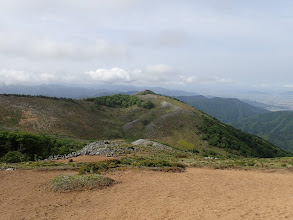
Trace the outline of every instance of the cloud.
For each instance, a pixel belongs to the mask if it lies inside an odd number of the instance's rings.
[[[44,73],[39,74],[35,74],[31,72],[22,71],[11,69],[1,69],[0,72],[0,82],[4,83],[8,85],[23,84],[32,84],[49,83],[53,82],[57,79],[55,75]]]
[[[87,85],[89,84],[93,85],[98,84],[127,84],[143,86],[165,86],[169,87],[173,86],[208,84],[229,84],[234,83],[233,79],[217,77],[208,77],[191,75],[187,76],[179,73],[176,69],[168,65],[162,64],[157,64],[155,65],[148,65],[141,69],[127,70],[117,67],[111,68],[109,69],[101,68],[84,72],[79,74],[66,74],[36,73],[28,71],[9,69],[4,69],[0,70],[0,82],[9,85],[26,84],[30,84],[34,85],[39,84],[46,84],[61,83]]]
[[[158,39],[158,46],[161,47],[173,47],[180,46],[187,42],[189,39],[190,41],[189,37],[185,31],[181,30],[166,30],[161,32],[160,33]]]
[[[197,76],[188,76],[180,75],[179,77],[181,80],[183,85],[184,84],[190,84],[195,82],[199,79],[198,78]]]
[[[135,69],[131,71],[127,71],[123,69],[117,67],[110,69],[98,69],[94,71],[88,71],[84,73],[88,78],[88,79],[97,83],[127,83],[148,84],[153,83],[157,84],[168,83],[176,77],[176,73],[174,69],[168,65],[162,64],[158,64],[156,65],[149,65],[141,69]]]
[[[189,76],[182,75],[178,76],[180,77],[182,84],[188,84],[195,83],[208,84],[212,83],[221,84],[231,84],[236,82],[234,80],[230,78],[226,78],[217,76],[194,76],[196,75]]]
[[[170,66],[163,64],[158,64],[156,65],[150,65],[145,67],[144,71],[147,73],[154,75],[162,74],[166,74],[174,72],[173,68],[170,67]]]
[[[89,71],[84,74],[89,77],[89,79],[99,83],[124,83],[132,81],[131,76],[128,72],[122,69],[115,67],[117,68],[107,69],[98,69],[94,71]]]
[[[10,55],[14,57],[21,57],[33,59],[41,59],[58,60],[62,59],[73,60],[106,59],[112,59],[123,58],[128,57],[129,51],[126,47],[119,45],[112,45],[107,41],[103,39],[97,39],[93,42],[85,44],[78,43],[57,41],[52,39],[47,38],[39,40],[30,40],[25,38],[21,40],[11,37],[3,35],[0,38],[0,53],[6,56]]]
[[[287,84],[285,85],[281,86],[284,88],[293,88],[293,84]]]

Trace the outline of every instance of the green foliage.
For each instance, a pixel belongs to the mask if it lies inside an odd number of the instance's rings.
[[[110,186],[115,183],[115,181],[107,177],[98,174],[86,175],[71,175],[73,174],[65,175],[64,174],[55,178],[50,182],[49,189],[55,192],[67,192],[75,190],[94,189],[99,188],[103,188],[107,186]]]
[[[152,92],[154,91],[149,90],[145,90],[143,91],[138,93],[138,95],[142,95],[153,94],[155,95],[157,93]]]
[[[236,154],[242,155],[248,157],[265,157],[263,158],[273,157],[288,156],[293,154],[282,150],[276,147],[270,143],[260,138],[250,134],[241,131],[231,126],[226,125],[215,119],[213,119],[203,116],[204,124],[199,128],[203,134],[202,139],[207,140],[209,144],[216,147],[223,148],[227,151]]]
[[[50,156],[50,155],[65,154],[75,151],[83,147],[84,144],[70,139],[64,139],[53,137],[46,135],[38,135],[20,131],[16,132],[5,130],[0,130],[0,159],[2,156],[2,160],[5,160],[5,156],[9,153],[8,155],[19,155],[23,155],[27,160],[44,159]]]
[[[82,165],[79,169],[79,174],[96,173],[100,173],[104,171],[106,171],[111,168],[123,167],[127,166],[142,167],[150,167],[155,168],[172,167],[185,168],[185,165],[178,163],[171,162],[167,160],[156,158],[148,158],[132,157],[134,158],[127,157],[123,157],[123,158],[98,162],[86,163]]]
[[[6,163],[17,163],[26,161],[27,159],[25,155],[17,151],[10,151],[6,153],[5,156],[2,157],[1,160],[2,161]]]
[[[109,168],[113,168],[118,167],[121,162],[118,160],[107,160],[109,161],[95,162],[87,163],[83,165],[79,168],[79,174],[92,173],[100,173],[100,172],[108,170]]]
[[[142,167],[172,167],[172,165],[169,161],[156,159],[146,159],[139,161],[137,164],[137,166]]]
[[[245,119],[232,125],[242,130],[259,136],[271,142],[282,149],[287,150],[293,152],[293,112],[287,111],[281,111],[277,112],[273,112],[255,116]]]
[[[195,146],[191,143],[188,142],[184,140],[178,140],[177,143],[181,146],[189,150],[195,149],[194,148]]]
[[[127,95],[116,94],[118,95],[106,96],[99,97],[92,99],[94,98],[89,98],[85,100],[90,101],[95,101],[93,102],[97,105],[102,105],[112,107],[118,106],[127,107],[137,104],[139,99],[135,96]]]
[[[155,106],[151,101],[147,101],[147,102],[142,103],[142,105],[140,105],[144,108],[149,109],[156,107]]]
[[[269,111],[258,107],[252,106],[237,99],[231,98],[218,98],[220,97],[210,99],[203,96],[181,96],[177,98],[210,115],[220,120],[225,123],[229,123],[229,124],[237,122],[245,118],[252,116],[269,112]]]
[[[5,96],[10,96],[21,97],[25,97],[29,98],[32,97],[36,97],[45,99],[56,100],[61,100],[71,102],[76,103],[76,100],[71,98],[57,97],[53,97],[41,95],[33,95],[17,94],[2,94]]]

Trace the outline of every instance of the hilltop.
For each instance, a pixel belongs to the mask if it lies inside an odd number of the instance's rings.
[[[168,144],[181,149],[208,156],[231,156],[264,157],[286,156],[290,155],[266,141],[253,135],[248,134],[234,128],[232,126],[226,125],[195,108],[173,98],[155,94],[148,90],[132,96],[128,95],[120,95],[108,96],[78,100],[59,98],[40,97],[15,95],[0,95],[0,125],[5,128],[21,130],[39,134],[44,133],[52,135],[70,137],[88,140],[91,139],[134,139],[145,138]]]

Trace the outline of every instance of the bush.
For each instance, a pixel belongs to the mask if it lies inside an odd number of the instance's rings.
[[[94,102],[97,106],[102,105],[112,107],[118,106],[127,107],[134,105],[138,103],[139,99],[135,96],[125,95],[117,94],[115,95],[109,96],[105,96],[94,98],[95,99],[91,98],[85,99],[88,101],[94,101]]]
[[[8,130],[0,130],[0,157],[2,157],[9,152],[17,152],[24,155],[25,159],[30,160],[44,159],[52,155],[62,154],[63,155],[72,152],[76,151],[84,146],[84,143],[75,140],[62,138],[63,139],[50,136],[43,134],[34,134],[26,132],[18,131],[17,132]]]
[[[152,94],[157,94],[150,90],[145,90],[137,94],[139,95],[143,95]]]
[[[138,166],[149,167],[170,167],[172,166],[170,162],[163,160],[154,160],[146,159],[138,162]]]
[[[17,163],[26,161],[27,159],[24,154],[21,153],[17,151],[8,151],[10,152],[6,153],[4,157],[2,157],[2,161],[8,163]]]
[[[106,161],[98,162],[87,163],[83,165],[79,168],[79,174],[94,173],[100,173],[101,171],[105,171],[109,169],[110,168],[114,168],[118,167],[121,162],[118,160],[113,159],[115,160],[110,160]]]
[[[155,107],[155,105],[150,101],[148,101],[146,102],[141,105],[143,108],[150,109]]]
[[[93,189],[106,187],[107,186],[111,186],[115,182],[114,180],[104,176],[98,174],[86,175],[74,175],[70,174],[72,175],[61,175],[55,178],[51,181],[49,185],[49,189],[55,192],[67,192],[75,190]]]

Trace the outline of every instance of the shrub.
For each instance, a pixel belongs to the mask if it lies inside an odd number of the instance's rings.
[[[21,153],[17,151],[8,151],[10,152],[6,153],[4,157],[2,157],[2,161],[8,163],[17,163],[26,161],[27,159],[24,154]]]
[[[152,94],[157,94],[150,90],[145,90],[137,94],[139,95],[143,95]]]
[[[90,175],[91,174],[85,175],[74,175],[70,174],[72,175],[61,175],[55,178],[51,181],[49,185],[49,189],[55,192],[67,192],[75,190],[93,189],[102,188],[107,186],[111,186],[115,182],[114,180],[104,176],[98,174],[94,174]]]
[[[79,174],[94,173],[100,173],[102,171],[108,170],[110,168],[114,168],[119,166],[120,162],[119,160],[109,160],[107,161],[97,162],[87,163],[83,165],[79,168]]]
[[[139,161],[137,165],[139,166],[148,167],[170,167],[172,166],[170,162],[163,160],[158,160],[144,159],[146,160]]]
[[[150,101],[148,101],[146,102],[141,105],[143,108],[150,109],[155,107],[155,105]]]

